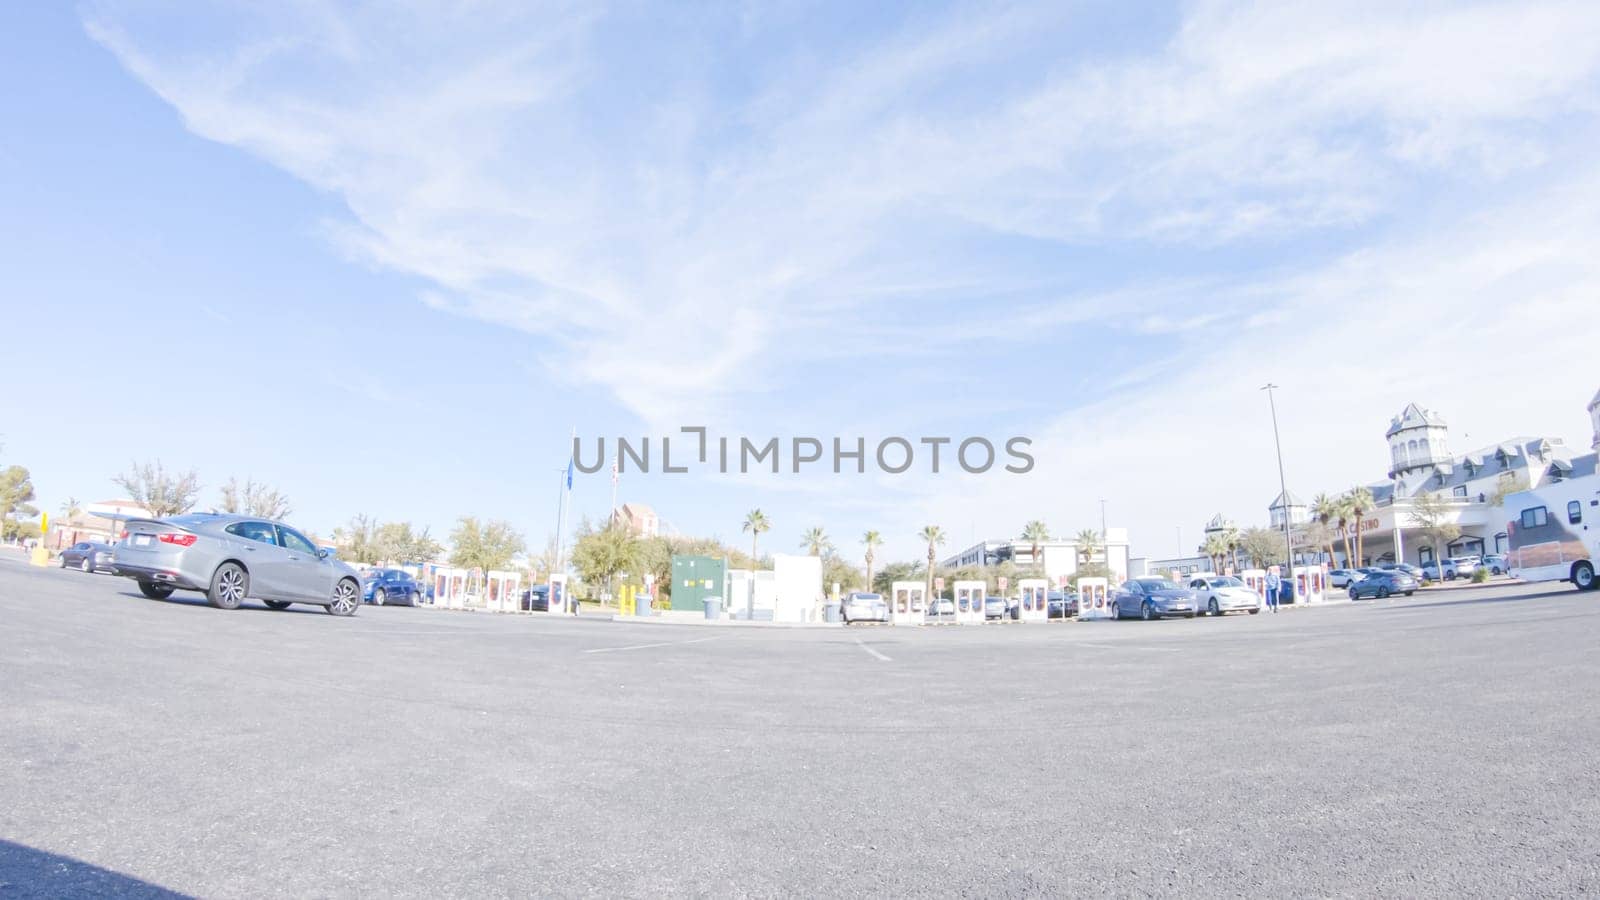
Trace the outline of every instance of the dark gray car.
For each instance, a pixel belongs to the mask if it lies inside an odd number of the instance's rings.
[[[361,606],[360,572],[319,549],[305,535],[282,523],[242,515],[191,514],[162,519],[134,519],[127,522],[125,533],[114,549],[114,572],[135,579],[143,595],[163,600],[177,590],[202,591],[214,607],[236,610],[246,598],[260,599],[270,608],[282,610],[292,603],[318,604],[337,616],[352,616]]]
[[[1116,619],[1136,617],[1148,620],[1171,616],[1194,617],[1198,610],[1198,598],[1195,592],[1164,578],[1144,577],[1130,580],[1117,589],[1112,599],[1111,616]]]
[[[110,570],[113,551],[110,545],[97,542],[79,542],[61,551],[59,558],[61,568],[78,568],[87,573]]]

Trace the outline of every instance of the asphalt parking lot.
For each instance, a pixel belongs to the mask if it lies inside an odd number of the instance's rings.
[[[1580,594],[1567,585],[1511,585],[1216,620],[820,630],[713,629],[371,606],[345,621],[319,611],[211,610],[194,594],[147,601],[125,579],[27,567],[15,553],[0,553],[0,897],[181,893],[206,896],[1111,895],[1542,895],[1600,892],[1600,593]]]

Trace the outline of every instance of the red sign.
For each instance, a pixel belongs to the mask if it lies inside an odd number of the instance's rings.
[[[1063,574],[1058,577],[1058,585],[1064,589],[1069,584],[1069,575]]]
[[[997,586],[999,591],[1003,592],[1007,590],[1008,586],[1008,578],[1005,576],[999,576],[997,579]]]
[[[942,577],[936,577],[934,580],[935,591],[944,591],[945,579]]]

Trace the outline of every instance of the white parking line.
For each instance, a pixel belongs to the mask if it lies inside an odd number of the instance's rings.
[[[875,649],[864,644],[859,637],[854,639],[856,644],[867,653],[882,661],[892,661],[891,658]]]
[[[618,647],[597,648],[582,651],[587,654],[618,652],[706,642],[721,639],[723,635],[680,641],[651,643]]]

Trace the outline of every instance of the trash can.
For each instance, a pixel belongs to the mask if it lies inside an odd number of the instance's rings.
[[[704,615],[707,620],[718,620],[721,618],[722,606],[721,599],[713,597],[706,597],[703,602]]]
[[[837,623],[841,621],[841,604],[835,603],[826,603],[824,609],[826,623]]]

